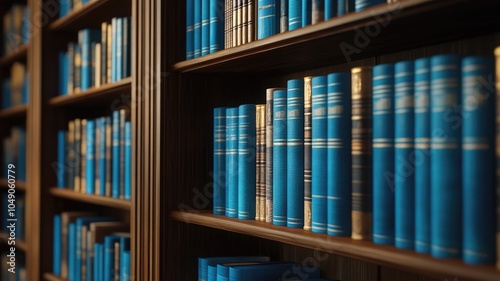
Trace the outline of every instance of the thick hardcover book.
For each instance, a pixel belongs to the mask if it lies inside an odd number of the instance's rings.
[[[302,21],[303,23],[302,16],[302,0],[289,0],[288,5],[288,30],[294,30],[302,27]]]
[[[436,258],[461,258],[462,232],[462,189],[461,177],[456,175],[461,175],[461,152],[460,148],[461,138],[461,127],[457,120],[461,120],[460,113],[455,110],[460,104],[461,85],[460,80],[460,70],[461,58],[455,55],[439,55],[431,57],[431,159],[431,253]]]
[[[394,165],[395,173],[394,179],[395,201],[395,243],[396,247],[404,249],[414,249],[415,231],[415,175],[411,166],[415,166],[414,159],[414,108],[413,104],[414,98],[414,65],[413,61],[402,61],[394,65],[395,72],[394,87],[395,102],[394,115],[395,124],[394,139],[394,153],[395,161]]]
[[[224,48],[226,49],[231,48],[233,43],[232,38],[233,16],[233,0],[225,0],[225,9],[224,13],[225,17],[224,26]]]
[[[351,70],[352,94],[352,126],[351,130],[352,138],[352,231],[351,238],[357,240],[371,240],[372,234],[372,67],[356,67]]]
[[[338,16],[341,16],[351,12],[355,12],[355,8],[356,0],[338,0],[338,8],[337,10]]]
[[[312,157],[312,231],[318,233],[327,233],[327,76],[317,76],[312,79],[312,147],[311,151]]]
[[[74,164],[75,162],[74,169],[74,189],[77,193],[81,191],[81,161],[82,157],[81,150],[81,146],[82,138],[81,140],[82,125],[81,127],[82,120],[80,119],[75,119],[74,122],[74,130],[75,134],[74,149],[75,153]]]
[[[289,8],[288,10],[289,5],[288,0],[281,0],[276,2],[276,6],[279,2],[279,9],[278,13],[279,17],[279,32],[282,33],[288,31],[289,17],[288,18],[289,12]]]
[[[201,0],[201,57],[210,53],[210,0]]]
[[[430,61],[428,57],[415,60],[414,100],[415,116],[415,153],[420,159],[419,164],[415,168],[415,251],[422,253],[430,253],[430,220],[431,222],[430,212],[430,132]]]
[[[287,82],[287,155],[288,159],[293,159],[293,161],[286,161],[287,167],[287,226],[293,228],[303,228],[304,222],[304,79],[292,79]]]
[[[125,172],[124,174],[125,168],[125,131],[126,115],[127,113],[125,109],[121,109],[120,111],[119,136],[120,158],[119,165],[119,197],[120,199],[124,199],[125,193]]]
[[[125,152],[124,159],[124,200],[130,200],[132,192],[131,188],[132,184],[132,145],[131,122],[126,120],[124,129],[125,133],[125,139],[124,148]]]
[[[123,18],[122,43],[122,69],[123,67],[121,79],[131,76],[131,48],[132,47],[131,42],[131,28],[132,30],[131,21],[131,17],[125,17]]]
[[[257,26],[256,19],[256,14],[257,6],[256,1],[259,1],[257,0],[248,0],[247,17],[248,21],[247,26],[248,24],[247,33],[247,42],[251,42],[255,40],[256,40],[256,24]]]
[[[57,147],[58,145],[57,166],[56,164],[57,170],[57,187],[62,188],[66,187],[66,181],[65,183],[66,175],[66,170],[67,166],[65,162],[66,150],[66,131],[62,130],[58,130],[58,142]]]
[[[106,160],[105,169],[105,193],[104,191],[105,196],[112,197],[112,190],[113,168],[112,170],[113,161],[112,157],[113,153],[113,122],[112,117],[107,116],[106,119],[106,125],[105,129],[106,139],[105,141],[106,145],[105,162]]]
[[[312,20],[312,1],[314,0],[302,0],[302,27],[304,27],[311,24]]]
[[[337,0],[324,0],[324,20],[328,20],[337,16],[338,4]]]
[[[254,104],[247,104],[239,106],[238,133],[238,219],[247,220],[255,220],[255,204],[256,184],[256,108]]]
[[[387,3],[386,0],[356,0],[355,5],[355,11],[358,12],[379,4],[386,3]]]
[[[273,199],[273,221],[273,225],[286,226],[287,210],[287,90],[275,90],[273,98]]]
[[[496,241],[497,261],[496,265],[497,269],[500,269],[500,119],[497,115],[496,120],[496,218],[497,216],[496,225]],[[496,85],[495,83],[496,91],[496,113],[500,112],[500,47],[497,47],[494,52],[495,56],[495,71],[496,75],[495,77]]]
[[[315,267],[307,267],[304,265],[294,263],[282,262],[277,262],[275,263],[267,263],[252,265],[229,267],[229,281],[243,281],[266,280],[295,280],[303,277],[303,272],[307,272],[307,278],[320,278],[320,269]]]
[[[214,140],[213,171],[213,201],[213,213],[217,215],[225,215],[226,209],[226,178],[227,174],[226,163],[226,108],[221,107],[214,109]]]
[[[226,257],[202,257],[198,258],[198,281],[208,281],[208,272],[209,266],[213,266],[219,264],[233,262],[262,262],[269,261],[269,257],[263,256],[230,256]]]
[[[92,69],[91,65],[92,61],[91,59],[92,47],[92,43],[99,42],[100,40],[100,34],[99,30],[89,29],[84,29],[79,32],[79,43],[81,47],[81,90],[84,91],[88,89],[92,86]]]
[[[85,186],[87,194],[95,194],[95,141],[96,143],[95,134],[95,120],[88,120],[86,127],[86,156],[85,154],[86,160],[86,186]]]
[[[65,149],[65,156],[66,154],[65,162],[67,166],[67,176],[66,180],[67,186],[70,190],[74,190],[75,186],[74,185],[74,181],[75,165],[76,165],[75,161],[76,155],[74,147],[75,139],[75,123],[73,120],[68,122],[67,143],[67,145]]]
[[[202,1],[204,0],[194,0],[194,9],[193,7],[194,13],[194,27],[193,32],[194,36],[193,40],[194,44],[194,58],[200,57],[201,55],[202,41],[202,32],[201,28],[202,20]]]
[[[187,0],[186,3],[186,60],[189,60],[194,58],[194,0]]]
[[[107,74],[108,52],[108,46],[111,42],[108,42],[108,23],[104,22],[101,25],[101,62],[100,64],[101,68],[100,72],[101,76],[100,80],[101,84],[105,84],[109,82],[107,79]]]
[[[327,118],[327,222],[327,234],[334,236],[347,236],[351,235],[351,178],[352,171],[351,162],[351,73],[332,73],[327,75],[327,105],[328,109]]]
[[[312,9],[312,14],[311,23],[314,24],[324,21],[325,17],[325,0],[312,0],[312,6],[311,11]]]
[[[266,211],[265,209],[266,217],[266,222],[272,222],[273,218],[273,121],[274,117],[273,100],[274,92],[278,90],[285,90],[282,88],[270,88],[266,90],[266,177],[265,175],[266,187],[265,195],[266,199]]]
[[[87,264],[92,263],[94,264],[89,267],[91,268],[87,267],[87,276],[94,276],[94,281],[98,281],[103,280],[104,256],[103,250],[105,237],[114,233],[129,230],[129,225],[124,224],[120,222],[94,222],[90,223],[89,230],[90,228],[89,234],[90,233],[88,248],[94,250],[93,253],[91,251],[88,259]]]
[[[235,6],[236,12],[236,26],[235,30],[236,34],[236,46],[238,46],[242,44],[243,32],[243,10],[244,0],[238,0],[235,2],[237,2]]]
[[[242,25],[241,32],[241,44],[245,44],[248,43],[248,26],[249,22],[248,15],[248,8],[249,0],[243,0],[241,11],[241,23],[242,21],[241,27]]]
[[[262,39],[273,35],[279,33],[278,17],[279,13],[279,7],[278,5],[279,1],[275,0],[258,0],[258,23],[257,27],[258,31],[258,39]]]
[[[59,214],[55,214],[53,218],[53,273],[58,276],[62,275],[61,274],[61,217]]]
[[[226,166],[232,168],[227,171],[228,173],[226,181],[226,216],[236,218],[238,215],[238,162],[238,141],[239,137],[238,130],[238,120],[239,116],[237,107],[233,108],[226,108]]]
[[[394,177],[394,99],[394,64],[382,64],[373,67],[373,243],[390,245],[394,244],[394,241],[394,180],[387,180]],[[409,125],[408,129],[413,129],[413,125]]]
[[[121,159],[120,148],[120,111],[116,110],[117,111],[113,111],[112,122],[112,182],[112,198],[120,198],[120,163]]]
[[[266,161],[266,105],[262,104],[260,105],[256,105],[256,220],[265,221],[266,213],[265,203],[266,181],[265,182]]]
[[[59,53],[59,94],[62,95],[67,95],[68,93],[68,53],[63,51]]]
[[[462,115],[468,118],[463,118],[462,131],[462,150],[463,218],[463,254],[462,258],[466,263],[475,264],[495,264],[495,221],[495,156],[494,138],[495,122],[495,88],[492,84],[494,69],[494,57],[470,56],[462,58],[462,100],[463,108]]]
[[[312,199],[311,195],[312,183],[311,178],[312,158],[311,154],[312,142],[312,130],[311,132],[312,124],[312,76],[304,77],[304,230],[311,230],[312,220]]]
[[[74,56],[73,71],[74,75],[73,88],[73,93],[80,93],[82,90],[81,86],[82,80],[82,71],[81,73],[82,67],[82,49],[80,44],[74,44]]]
[[[224,9],[225,4],[224,0],[210,0],[210,16],[209,25],[210,23],[209,30],[210,36],[209,49],[209,53],[213,53],[223,49],[224,47],[224,28],[225,24],[224,19],[225,14]]]
[[[82,193],[86,193],[87,191],[86,186],[87,188],[87,182],[86,184],[87,179],[86,174],[87,170],[86,165],[87,167],[87,140],[88,142],[87,135],[87,119],[82,119],[81,124],[81,153],[80,158],[81,162],[80,167],[81,171],[80,172],[80,192]]]

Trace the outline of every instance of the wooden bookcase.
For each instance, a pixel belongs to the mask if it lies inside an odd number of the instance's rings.
[[[231,107],[246,103],[265,103],[265,88],[284,87],[288,79],[348,70],[356,66],[389,63],[449,52],[461,54],[484,54],[492,56],[494,47],[500,45],[500,19],[495,12],[500,6],[498,1],[442,0],[410,0],[391,5],[380,5],[359,13],[351,13],[341,17],[191,60],[185,61],[185,1],[161,1],[161,15],[153,13],[152,26],[146,30],[162,40],[162,51],[152,50],[153,55],[161,55],[162,59],[153,66],[169,74],[161,89],[161,126],[154,128],[156,135],[161,134],[161,165],[155,169],[161,176],[160,238],[162,243],[160,280],[197,280],[197,258],[201,256],[241,255],[259,254],[268,255],[273,259],[288,260],[320,266],[324,277],[345,280],[500,280],[500,272],[492,266],[470,266],[458,260],[442,260],[389,246],[377,245],[369,241],[355,241],[348,238],[336,238],[307,231],[274,226],[263,222],[238,220],[211,214],[211,192],[213,108],[223,106]],[[366,44],[355,44],[357,33],[368,27],[373,31]],[[339,47],[344,42],[357,49],[348,59]]]

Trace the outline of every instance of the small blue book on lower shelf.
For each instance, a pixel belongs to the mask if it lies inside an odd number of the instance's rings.
[[[269,257],[265,256],[228,256],[224,257],[202,257],[198,258],[198,281],[208,281],[208,274],[209,266],[216,266],[217,264],[221,264],[231,262],[260,262],[269,261]]]
[[[229,281],[253,281],[257,280],[262,281],[291,280],[304,280],[303,276],[306,271],[305,265],[295,263],[279,262],[274,263],[267,263],[255,265],[241,266],[229,267]],[[307,276],[306,280],[309,278],[320,278],[320,268],[312,267],[307,266]]]

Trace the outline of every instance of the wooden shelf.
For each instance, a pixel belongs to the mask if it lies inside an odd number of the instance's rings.
[[[15,187],[16,190],[26,191],[26,183],[24,181],[20,181],[16,180]],[[8,189],[8,183],[7,179],[0,179],[0,188],[4,189]]]
[[[100,27],[101,22],[111,19],[111,16],[130,16],[131,10],[130,0],[93,0],[83,5],[81,8],[79,8],[71,11],[63,17],[56,20],[49,25],[49,29],[56,31],[69,30],[73,31],[83,29],[81,28]]]
[[[24,44],[19,47],[13,52],[1,58],[0,59],[0,67],[5,67],[10,66],[13,62],[22,60],[26,58],[28,49],[28,45]]]
[[[500,281],[500,272],[492,266],[473,266],[465,264],[458,260],[441,260],[433,258],[429,255],[419,254],[413,251],[397,249],[393,246],[378,245],[368,241],[359,241],[346,237],[335,237],[324,234],[317,234],[307,230],[275,226],[268,223],[256,221],[246,221],[213,215],[209,211],[191,212],[174,211],[169,215],[173,220],[249,235],[279,242],[331,253],[406,270],[420,274],[429,274],[437,276],[451,276],[478,281]]]
[[[9,108],[0,110],[0,119],[14,118],[19,117],[25,117],[27,113],[28,107],[27,105],[18,105]]]
[[[466,37],[489,33],[500,29],[500,18],[496,13],[500,7],[500,1],[474,0],[412,0],[391,4],[382,4],[358,13],[352,13],[300,29],[275,35],[270,37],[194,59],[175,63],[173,70],[185,73],[195,72],[206,73],[263,73],[279,74],[290,73],[348,62],[340,46],[347,44],[356,49],[356,53],[350,57],[352,61],[359,59],[415,48]],[[355,39],[358,31],[366,34],[365,27],[386,19],[389,13],[391,21],[385,26],[376,24],[380,31],[369,39],[369,43],[364,46],[357,46]]]
[[[16,238],[16,245],[15,243],[16,250],[20,250],[24,252],[28,251],[27,250],[27,246],[25,242],[26,241],[21,240]],[[8,241],[9,236],[8,234],[4,232],[0,232],[0,241],[4,242],[2,243],[7,243]]]
[[[64,279],[55,275],[51,273],[44,273],[43,276],[44,280],[47,281],[65,281],[68,279]]]
[[[131,202],[126,200],[121,199],[117,199],[109,197],[93,195],[75,192],[75,191],[54,187],[49,190],[50,194],[56,197],[61,198],[97,205],[126,210],[131,210]]]
[[[63,95],[52,98],[48,101],[49,105],[56,107],[68,105],[78,105],[91,104],[96,102],[96,101],[101,103],[115,99],[120,98],[120,94],[124,92],[130,93],[131,87],[131,79],[132,78],[128,77],[117,82],[103,85],[99,87],[95,88],[91,88],[84,92],[68,95]]]

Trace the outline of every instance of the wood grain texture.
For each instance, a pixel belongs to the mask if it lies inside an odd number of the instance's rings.
[[[49,190],[50,194],[56,197],[66,199],[88,203],[96,205],[106,206],[107,207],[116,208],[124,210],[129,211],[131,207],[131,202],[126,200],[102,196],[93,195],[89,194],[79,193],[72,190],[64,189],[54,187]]]

